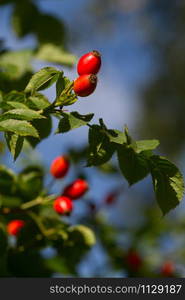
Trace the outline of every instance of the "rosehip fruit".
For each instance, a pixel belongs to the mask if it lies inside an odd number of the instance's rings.
[[[22,220],[13,220],[7,224],[7,232],[11,235],[17,236],[22,228],[25,226],[25,222]]]
[[[69,160],[64,156],[60,156],[56,158],[55,158],[52,163],[50,168],[50,172],[53,176],[54,177],[58,179],[63,177],[67,174],[69,167]]]
[[[53,206],[54,210],[59,214],[69,214],[73,209],[73,205],[72,201],[69,197],[63,196],[61,196],[54,200]]]
[[[98,51],[94,50],[93,51],[85,54],[80,58],[77,67],[77,71],[79,75],[90,74],[97,74],[100,69],[101,65],[101,55]]]
[[[81,197],[85,194],[89,187],[88,188],[88,184],[86,180],[82,179],[78,179],[76,180],[65,188],[64,191],[64,195],[69,197],[73,199],[73,200],[77,199]]]
[[[138,271],[142,264],[142,260],[140,256],[136,251],[132,250],[131,249],[127,255],[126,260],[129,267],[134,271]]]
[[[88,96],[93,93],[96,88],[97,84],[97,76],[92,74],[84,74],[86,75],[82,75],[75,80],[74,83],[73,89],[77,96],[84,97]]]
[[[174,276],[173,275],[175,270],[173,262],[169,261],[168,261],[164,263],[161,268],[161,274],[166,277]]]

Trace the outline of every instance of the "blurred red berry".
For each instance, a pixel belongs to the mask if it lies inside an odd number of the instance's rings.
[[[71,199],[65,196],[61,196],[59,197],[54,201],[53,206],[54,210],[59,214],[69,214],[73,209],[73,204]]]
[[[64,156],[60,156],[56,158],[55,158],[51,164],[50,171],[50,172],[53,176],[54,177],[58,179],[63,177],[67,174],[69,167],[70,163],[69,165],[69,160]]]
[[[7,232],[11,235],[17,236],[22,228],[25,226],[25,222],[22,220],[13,220],[7,224]]]
[[[161,268],[161,274],[166,277],[174,276],[173,275],[175,270],[174,263],[170,261],[168,261],[164,263]]]
[[[73,87],[74,91],[78,96],[83,97],[89,96],[89,95],[93,93],[96,88],[97,84],[97,76],[92,74],[84,74],[86,75],[82,75],[79,77],[74,81],[74,85]]]
[[[90,74],[97,74],[100,69],[101,65],[101,55],[98,51],[94,50],[95,51],[92,51],[83,55],[79,60],[77,67],[77,70],[79,75]]]
[[[135,251],[134,250],[130,250],[128,254],[127,253],[126,261],[128,265],[130,268],[131,269],[134,271],[138,271],[142,264],[142,259],[140,255]]]
[[[117,197],[117,193],[111,193],[107,195],[105,199],[105,204],[110,205],[114,203],[115,203]]]
[[[87,191],[89,187],[87,181],[83,179],[78,179],[76,180],[65,188],[63,193],[64,195],[69,197],[73,199],[74,200],[79,198],[83,196]]]

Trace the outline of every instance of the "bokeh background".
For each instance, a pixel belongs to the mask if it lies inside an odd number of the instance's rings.
[[[95,112],[95,121],[102,117],[109,128],[122,129],[126,123],[133,137],[140,139],[146,139],[155,138],[160,140],[159,153],[166,156],[178,165],[184,175],[185,171],[184,165],[185,157],[185,120],[184,116],[185,108],[185,43],[184,39],[185,31],[185,2],[181,0],[100,0],[40,0],[35,1],[42,12],[52,14],[65,24],[66,44],[69,50],[78,57],[95,48],[102,53],[102,67],[99,77],[99,82],[96,92],[91,96],[80,100],[74,104],[72,109],[84,113]],[[172,212],[163,219],[155,203],[151,180],[149,177],[129,189],[125,180],[118,174],[105,174],[97,170],[84,168],[82,161],[78,167],[87,174],[90,184],[90,190],[87,197],[96,205],[98,222],[105,222],[105,232],[100,232],[98,242],[78,266],[78,276],[129,276],[125,267],[120,262],[127,250],[134,247],[145,260],[150,270],[143,273],[149,276],[159,273],[160,267],[167,260],[173,262],[178,276],[184,276],[185,246],[184,232],[185,224],[184,201]],[[64,135],[51,135],[40,143],[34,151],[26,150],[14,164],[9,153],[5,151],[1,159],[5,164],[17,170],[24,164],[37,160],[48,168],[54,157],[73,149],[79,150],[86,146],[88,129],[81,128]],[[14,50],[25,48],[34,48],[37,42],[34,34],[29,34],[22,38],[17,38],[12,28],[10,20],[13,8],[11,1],[3,1],[8,3],[0,6],[0,38],[4,43],[4,47]],[[87,210],[82,200],[71,218],[71,222],[83,220]],[[121,190],[113,205],[104,205],[105,197],[114,190]],[[69,78],[73,79],[77,76],[76,69],[58,66]],[[35,71],[49,64],[33,60],[33,66]],[[54,100],[54,87],[45,92],[50,100]],[[70,181],[74,176],[77,166],[73,167],[66,181]],[[52,188],[54,192],[58,192],[62,189],[60,181]],[[47,249],[42,255],[52,255],[52,249]],[[51,180],[49,174],[45,184]],[[123,250],[123,256],[119,253]]]

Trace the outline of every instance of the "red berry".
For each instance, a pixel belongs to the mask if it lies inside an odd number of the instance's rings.
[[[141,267],[142,263],[142,260],[140,256],[136,251],[132,250],[131,249],[127,255],[127,256],[126,260],[129,267],[134,271],[139,271],[137,270]]]
[[[74,91],[78,96],[83,97],[84,97],[88,96],[93,93],[96,88],[97,82],[97,76],[92,74],[84,74],[86,75],[82,75],[79,77],[74,81],[74,85],[73,87]]]
[[[107,195],[105,199],[105,203],[108,205],[110,205],[114,203],[115,203],[117,195],[117,193],[111,193]]]
[[[54,210],[59,214],[69,214],[73,209],[73,204],[71,199],[65,196],[61,196],[59,197],[54,201],[53,206]]]
[[[166,277],[168,277],[173,276],[175,269],[173,262],[169,261],[168,261],[164,263],[161,268],[161,274]]]
[[[101,55],[98,51],[94,50],[94,51],[84,54],[79,60],[77,67],[77,70],[79,75],[90,74],[97,74],[100,69],[101,65]]]
[[[17,236],[22,228],[25,226],[25,222],[22,220],[14,220],[10,222],[7,225],[7,232],[11,235]]]
[[[56,178],[60,178],[64,177],[67,173],[69,168],[69,163],[68,159],[64,156],[60,156],[56,158],[55,158],[52,163],[50,169],[51,174]]]
[[[86,180],[82,179],[78,179],[76,180],[65,188],[64,191],[64,195],[65,195],[73,199],[73,200],[77,199],[81,197],[85,194],[89,187],[88,186],[88,182],[87,184]]]

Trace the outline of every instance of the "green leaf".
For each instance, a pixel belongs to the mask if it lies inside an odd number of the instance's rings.
[[[43,173],[42,169],[37,166],[32,166],[25,168],[19,175],[18,180],[20,192],[21,196],[25,198],[26,200],[27,201],[36,198],[41,192],[43,188]]]
[[[76,112],[66,113],[62,113],[63,118],[60,121],[56,133],[62,133],[70,131],[70,130],[78,128],[82,126],[87,125],[87,123],[91,121],[94,115],[95,114],[92,114],[82,115],[75,111]]]
[[[83,245],[88,247],[92,247],[96,242],[96,239],[94,234],[92,230],[89,228],[83,225],[77,225],[69,227],[68,231],[69,233],[69,240],[71,237],[71,240],[75,241]]]
[[[52,121],[51,116],[48,115],[47,114],[45,119],[37,120],[32,121],[32,125],[35,127],[38,132],[39,136],[39,138],[31,137],[27,137],[27,139],[31,145],[33,147],[34,147],[40,142],[44,139],[48,137],[50,135],[52,128]]]
[[[14,90],[4,95],[4,101],[8,102],[12,102],[12,101],[16,102],[23,103],[27,100],[26,99],[25,93],[16,91],[15,92]]]
[[[118,130],[114,130],[116,129],[112,130],[108,130],[107,133],[110,142],[118,144],[122,144],[126,143],[126,138],[125,133]]]
[[[13,133],[7,132],[6,131],[5,136],[7,143],[9,149],[14,159],[14,162],[19,155],[22,149],[23,145],[24,139],[23,137]]]
[[[65,275],[70,274],[70,270],[68,269],[66,264],[65,263],[61,258],[60,256],[56,256],[45,260],[45,265],[46,263],[47,268],[51,269],[52,271],[53,272]]]
[[[5,195],[1,195],[0,193],[0,206],[3,206],[8,208],[12,208],[19,207],[21,203],[21,198],[12,196]]]
[[[25,92],[29,93],[29,92],[33,94],[35,91],[45,89],[52,85],[58,78],[58,76],[60,72],[56,69],[52,67],[45,67],[33,75],[25,89]]]
[[[78,99],[76,95],[74,94],[61,94],[63,95],[59,98],[58,99],[56,103],[57,106],[68,106],[74,104]]]
[[[120,146],[117,150],[119,165],[121,171],[123,175],[127,180],[129,182],[129,186],[141,180],[148,175],[149,172],[148,159],[144,152],[137,154],[131,147],[125,146]]]
[[[179,204],[183,197],[184,193],[184,182],[182,174],[180,172],[176,166],[165,158],[160,156],[152,156],[150,159],[151,173],[153,181],[154,190],[156,194],[157,201],[164,215],[174,208]]]
[[[114,144],[110,143],[109,139],[106,134],[102,131],[101,127],[97,125],[92,125],[89,129],[89,142],[88,155],[87,166],[97,166],[105,163],[109,160],[110,160],[115,150]]]
[[[22,50],[20,51],[10,51],[6,52],[2,55],[1,56],[0,62],[0,66],[7,76],[11,79],[18,79],[24,75],[27,72],[32,70],[31,64],[31,60],[33,52],[30,50]]]
[[[78,99],[76,95],[73,91],[73,86],[74,82],[69,80],[67,77],[63,77],[63,74],[61,74],[58,79],[56,85],[56,106],[66,106],[74,104]]]
[[[33,32],[34,28],[35,19],[38,14],[38,10],[36,6],[32,3],[28,1],[16,1],[13,12],[11,21],[12,23],[12,27],[14,31],[19,38],[21,38],[30,33]]]
[[[4,230],[0,227],[0,242],[1,240],[0,247],[0,256],[1,256],[6,252],[8,244],[7,239],[7,235]]]
[[[50,106],[51,104],[45,96],[39,93],[37,93],[33,96],[30,96],[27,101],[27,103],[29,107],[30,108],[36,110],[43,110]]]
[[[65,88],[70,84],[70,80],[66,77],[64,77],[62,72],[61,72],[56,83],[56,95],[57,99],[58,99]]]
[[[11,119],[7,119],[9,120],[0,121],[0,131],[8,131],[16,133],[17,135],[24,136],[28,136],[39,137],[37,130],[28,122],[26,121]]]
[[[3,93],[0,89],[0,104],[3,100]]]
[[[13,119],[17,119],[30,121],[36,119],[44,119],[45,117],[38,112],[28,108],[24,109],[25,108],[18,108],[20,109],[16,109],[10,110],[6,112],[2,115],[0,117],[0,121],[2,120]]]
[[[73,66],[77,61],[76,57],[73,55],[61,49],[62,48],[56,45],[47,43],[47,44],[42,45],[39,49],[36,55],[36,58],[42,60],[50,62],[55,63],[62,65],[65,65],[69,67]]]
[[[159,141],[157,140],[139,140],[141,141],[136,141],[137,151],[137,153],[139,153],[143,151],[152,150],[156,149],[159,145]]]
[[[0,165],[0,194],[7,195],[11,195],[15,193],[16,191],[16,175],[9,169],[2,165]]]
[[[6,102],[7,104],[10,108],[8,110],[12,108],[18,109],[22,108],[20,109],[27,109],[27,106],[24,104],[20,102],[10,101]]]
[[[1,104],[1,108],[6,111],[6,110],[10,110],[12,108],[27,108],[25,104],[24,104],[26,99],[25,94],[21,92],[13,91],[12,91],[9,93],[4,95]]]

